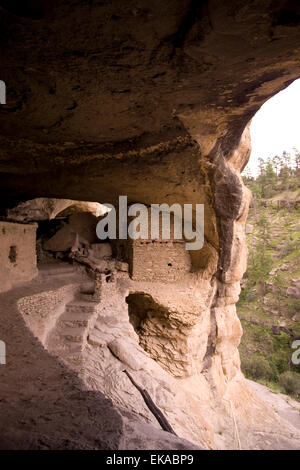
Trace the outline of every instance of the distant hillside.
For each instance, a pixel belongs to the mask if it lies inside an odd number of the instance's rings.
[[[249,253],[247,272],[243,281],[241,297],[237,307],[244,331],[240,349],[243,371],[248,377],[266,382],[284,391],[300,397],[300,366],[292,363],[291,358],[293,353],[292,342],[300,338],[300,171],[299,152],[293,161],[285,155],[260,163],[260,175],[255,179],[247,172],[243,181],[254,193],[246,228]]]

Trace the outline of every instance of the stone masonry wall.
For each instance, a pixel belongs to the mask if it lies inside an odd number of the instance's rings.
[[[158,240],[148,241],[136,240],[133,245],[133,251],[131,275],[133,280],[153,281],[157,280],[166,281],[175,281],[180,279],[184,273],[189,272],[191,267],[190,257],[188,252],[185,247],[185,243],[178,241],[162,241]]]
[[[36,258],[36,232],[37,224],[32,224],[28,225],[8,222],[0,221],[0,277],[1,281],[0,286],[0,292],[7,291],[18,283],[31,280],[37,275]]]

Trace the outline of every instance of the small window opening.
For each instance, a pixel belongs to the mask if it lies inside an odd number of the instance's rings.
[[[17,251],[16,246],[10,246],[9,255],[10,256],[8,256],[11,263],[15,263],[17,259]]]

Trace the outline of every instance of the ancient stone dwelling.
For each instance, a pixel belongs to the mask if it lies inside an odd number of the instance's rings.
[[[249,122],[261,105],[300,76],[299,3],[291,0],[245,0],[196,2],[188,0],[105,2],[28,0],[21,3],[14,0],[1,3],[0,16],[1,41],[0,78],[6,86],[6,104],[0,102],[0,340],[2,346],[0,366],[0,449],[299,449],[300,433],[255,394],[241,373],[238,349],[242,331],[235,305],[239,298],[240,282],[246,268],[245,224],[251,195],[239,176],[250,156]],[[183,240],[98,240],[95,226],[107,209],[101,204],[117,204],[120,195],[126,195],[130,204],[204,204],[204,246],[199,250],[187,251]],[[149,393],[174,430],[177,436],[163,430],[124,370]]]

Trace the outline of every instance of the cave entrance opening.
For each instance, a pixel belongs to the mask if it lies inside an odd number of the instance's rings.
[[[128,304],[128,308],[129,320],[137,334],[140,335],[141,333],[143,324],[147,317],[150,311],[149,298],[147,303],[147,296],[143,294],[135,293],[131,293],[126,298],[126,303]]]

